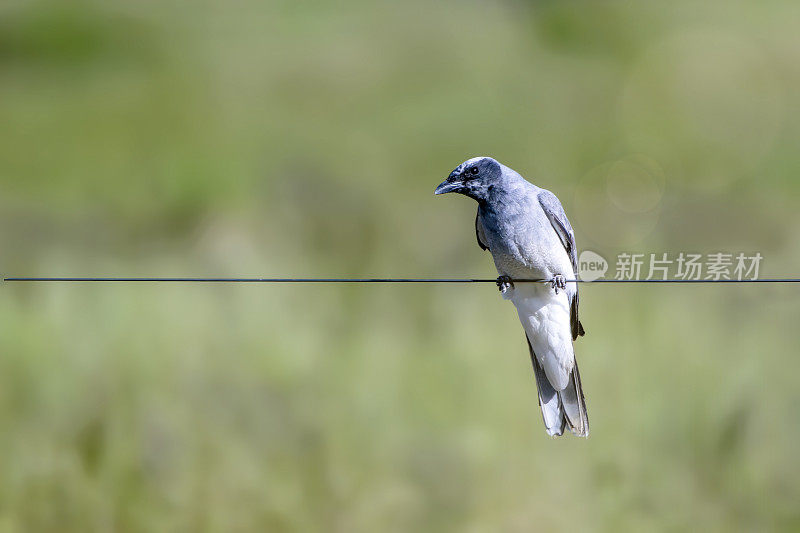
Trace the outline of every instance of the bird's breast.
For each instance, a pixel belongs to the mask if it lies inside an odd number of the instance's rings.
[[[558,236],[544,213],[539,209],[530,208],[518,213],[504,214],[488,213],[481,218],[485,234],[497,269],[501,274],[519,278],[530,277],[548,278],[557,273],[571,273],[571,265],[568,256]]]

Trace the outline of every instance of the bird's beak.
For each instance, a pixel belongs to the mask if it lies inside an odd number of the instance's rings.
[[[459,181],[452,175],[449,177],[436,187],[434,194],[439,195],[448,193],[453,192],[458,192],[461,190],[462,182]]]

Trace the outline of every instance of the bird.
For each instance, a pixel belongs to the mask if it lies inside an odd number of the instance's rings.
[[[497,284],[502,296],[514,304],[525,333],[537,385],[539,403],[547,433],[553,437],[561,436],[567,428],[576,436],[589,437],[589,427],[587,410],[573,344],[585,331],[578,317],[579,301],[578,284],[566,280],[578,280],[578,262],[574,231],[558,198],[551,192],[528,181],[517,172],[490,157],[473,157],[458,165],[435,190],[435,194],[457,193],[474,199],[478,205],[474,228],[479,246],[491,253],[498,273]],[[514,279],[540,279],[548,282],[514,282]]]

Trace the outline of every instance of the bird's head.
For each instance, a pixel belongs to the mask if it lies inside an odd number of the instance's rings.
[[[501,164],[491,157],[474,157],[464,162],[451,172],[447,179],[442,182],[435,190],[436,195],[448,193],[459,193],[481,202],[487,201],[495,188],[500,184],[502,173]]]

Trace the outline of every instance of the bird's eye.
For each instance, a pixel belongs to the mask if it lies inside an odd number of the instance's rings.
[[[474,175],[478,174],[479,170],[478,167],[472,167],[471,166],[470,173]]]

